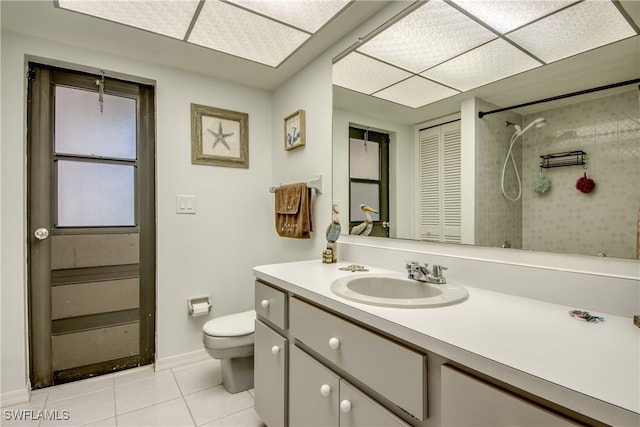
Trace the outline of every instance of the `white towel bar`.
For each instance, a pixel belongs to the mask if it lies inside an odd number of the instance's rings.
[[[307,180],[306,183],[307,187],[311,188],[315,190],[317,194],[321,194],[322,192],[322,175],[317,175],[315,178]],[[276,192],[274,191],[279,187],[283,184],[278,184],[278,185],[270,187],[269,190],[272,193]]]

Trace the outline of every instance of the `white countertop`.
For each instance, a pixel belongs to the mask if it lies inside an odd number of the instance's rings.
[[[639,420],[640,406],[640,329],[628,318],[592,312],[605,318],[605,322],[591,323],[569,316],[569,310],[581,308],[560,305],[474,288],[471,283],[465,283],[470,297],[462,303],[444,307],[416,309],[377,307],[349,301],[332,293],[329,286],[337,278],[362,274],[396,273],[368,266],[368,273],[354,273],[337,269],[351,263],[325,264],[316,260],[260,266],[254,268],[255,277],[311,300],[440,355],[463,364],[473,363],[472,369],[509,379],[509,383],[557,403],[606,422],[625,420]]]

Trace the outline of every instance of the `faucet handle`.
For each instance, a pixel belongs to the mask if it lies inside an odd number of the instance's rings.
[[[406,270],[410,271],[414,269],[418,266],[419,266],[419,263],[415,261],[408,261],[405,266]]]
[[[443,266],[437,265],[433,265],[432,272],[433,276],[436,277],[442,277],[442,272],[443,270],[447,270],[448,268]]]

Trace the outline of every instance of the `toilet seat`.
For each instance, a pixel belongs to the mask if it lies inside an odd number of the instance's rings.
[[[256,316],[255,310],[250,310],[244,312],[227,315],[207,321],[203,326],[203,330],[206,335],[214,337],[234,337],[252,334],[254,333],[254,323]]]

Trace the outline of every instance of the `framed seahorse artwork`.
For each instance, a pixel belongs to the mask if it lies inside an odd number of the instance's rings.
[[[285,150],[291,150],[305,145],[305,110],[299,110],[287,116],[284,120],[284,146]]]

